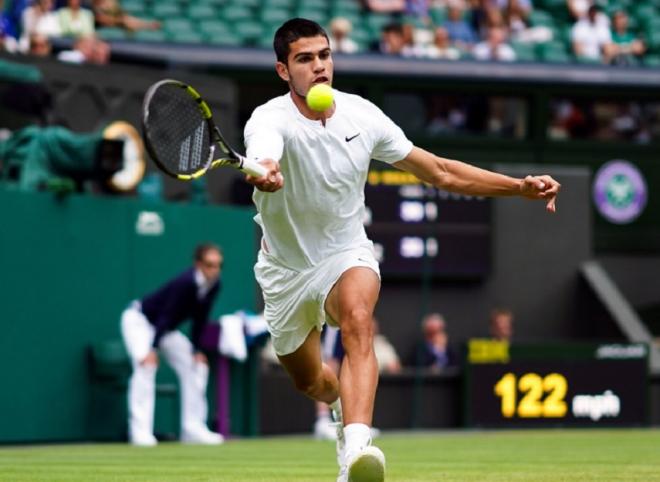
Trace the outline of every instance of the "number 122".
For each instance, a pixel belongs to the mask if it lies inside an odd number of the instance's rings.
[[[567,411],[567,406],[565,400],[568,385],[565,377],[557,373],[553,373],[543,377],[535,373],[529,373],[522,375],[517,381],[515,373],[506,373],[497,383],[494,388],[495,394],[501,398],[501,412],[504,417],[511,418],[517,415],[522,418],[556,418],[563,417]],[[517,404],[518,390],[524,395]],[[541,401],[545,391],[548,395]]]

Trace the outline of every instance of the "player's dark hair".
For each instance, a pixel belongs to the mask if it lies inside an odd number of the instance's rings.
[[[324,29],[316,22],[302,18],[294,18],[287,21],[279,27],[275,34],[273,44],[276,57],[278,61],[286,64],[290,50],[290,44],[302,38],[322,36],[328,39],[328,36]]]
[[[194,259],[197,263],[203,261],[205,257],[207,252],[213,250],[218,252],[222,255],[223,253],[221,248],[217,245],[213,243],[209,242],[204,242],[197,245],[194,251]]]

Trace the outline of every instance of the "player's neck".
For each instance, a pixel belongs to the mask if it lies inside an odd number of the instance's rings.
[[[291,90],[290,95],[295,105],[303,116],[311,120],[316,120],[321,121],[324,126],[327,120],[333,115],[336,109],[334,102],[332,106],[325,111],[321,112],[314,111],[309,108],[304,98]]]

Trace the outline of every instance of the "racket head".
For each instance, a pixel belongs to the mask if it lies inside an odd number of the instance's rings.
[[[203,175],[211,166],[214,159],[214,140],[217,130],[213,122],[210,109],[196,90],[183,82],[171,79],[164,79],[151,86],[145,95],[143,105],[142,132],[147,150],[158,167],[167,174],[181,180],[191,180]]]

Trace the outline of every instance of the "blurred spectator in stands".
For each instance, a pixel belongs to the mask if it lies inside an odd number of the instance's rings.
[[[11,21],[9,17],[4,10],[4,0],[0,0],[0,51],[15,52],[18,50],[18,43],[13,35],[13,29]]]
[[[352,54],[357,52],[359,48],[356,42],[352,40],[349,36],[352,29],[352,25],[350,21],[343,17],[335,17],[330,23],[330,35],[329,42],[333,53],[341,53]]]
[[[435,59],[456,60],[461,57],[461,53],[459,49],[452,45],[448,31],[442,27],[435,28],[434,43],[426,49],[426,56]]]
[[[529,43],[541,43],[550,41],[553,37],[553,32],[549,27],[540,25],[536,26],[530,26],[528,18],[531,11],[531,6],[528,1],[522,0],[508,0],[507,4],[503,11],[504,15],[505,24],[510,33],[510,38],[518,42]]]
[[[443,24],[443,27],[447,30],[450,40],[460,49],[464,51],[470,51],[472,47],[478,40],[476,33],[464,17],[465,3],[463,0],[452,0],[448,3],[447,18]]]
[[[571,17],[575,22],[586,17],[588,9],[594,4],[593,0],[566,0],[567,9]]]
[[[643,41],[635,36],[628,28],[629,21],[627,15],[624,11],[620,10],[614,13],[612,21],[612,43],[606,47],[606,55],[610,63],[617,65],[636,65],[638,58],[642,56],[646,51],[646,47]]]
[[[602,60],[609,46],[612,42],[612,37],[609,26],[598,20],[600,13],[600,8],[593,4],[588,10],[586,17],[580,20],[572,27],[571,36],[574,54],[579,58],[594,61]]]
[[[375,317],[373,320],[374,326],[374,350],[378,365],[378,369],[380,373],[388,373],[393,374],[401,372],[402,367],[401,364],[400,359],[394,347],[385,336],[380,331],[380,326],[378,321]]]
[[[34,34],[45,36],[49,38],[60,36],[61,32],[59,21],[57,16],[54,11],[54,5],[53,0],[36,0],[33,4],[24,10],[21,17],[21,34],[20,45],[22,51],[28,51],[30,47],[30,37]]]
[[[500,341],[506,341],[511,342],[513,335],[513,314],[511,310],[506,308],[494,308],[490,314],[489,322],[490,336],[494,339]]]
[[[456,356],[451,346],[450,346],[444,317],[438,313],[430,313],[424,317],[422,322],[423,340],[419,348],[417,355],[417,365],[427,368],[434,372],[439,372],[448,367],[456,364]]]
[[[473,49],[472,54],[476,60],[503,61],[511,62],[516,60],[516,55],[511,46],[506,43],[506,31],[503,27],[493,26],[488,31],[487,40],[479,43]]]
[[[426,51],[432,40],[432,33],[424,28],[416,28],[411,22],[405,22],[401,25],[402,29],[404,46],[400,54],[405,57],[422,57],[426,56]]]
[[[29,36],[29,43],[28,54],[38,57],[47,57],[51,55],[52,51],[52,45],[48,37],[44,35],[38,33],[34,33]]]
[[[87,63],[100,65],[104,65],[108,63],[110,59],[110,49],[109,44],[94,37],[86,36],[88,37],[81,37],[76,39],[71,50],[66,50],[58,53],[57,58],[62,61],[72,63]]]
[[[406,9],[406,0],[364,0],[364,4],[365,8],[373,12],[382,13],[403,13]]]
[[[153,20],[147,20],[132,16],[122,9],[117,0],[93,0],[92,6],[97,27],[112,27],[123,28],[130,31],[143,30],[158,30],[161,26],[160,22]]]
[[[81,0],[67,0],[67,6],[59,9],[56,12],[60,26],[60,35],[67,37],[89,37],[95,35],[94,17],[91,11],[81,7]]]
[[[394,22],[387,24],[382,28],[380,41],[377,45],[376,50],[381,53],[389,55],[402,55],[406,46],[403,26],[399,23]]]

